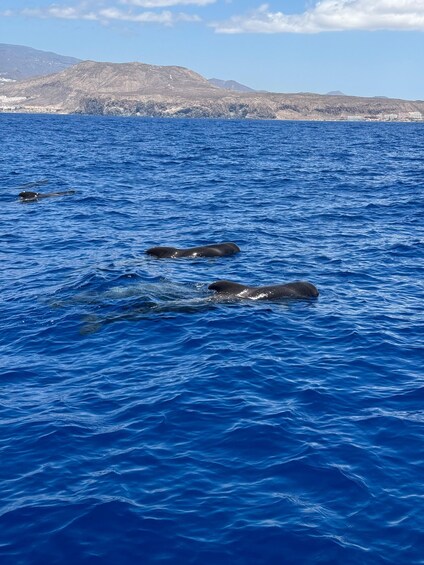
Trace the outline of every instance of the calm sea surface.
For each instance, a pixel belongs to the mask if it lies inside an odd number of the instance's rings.
[[[0,355],[0,561],[2,565],[153,563],[241,565],[282,564],[423,564],[424,552],[424,124],[320,123],[140,119],[2,114],[0,118]],[[307,279],[319,288],[318,300],[216,302],[206,286],[221,278],[258,286]],[[235,241],[243,252],[226,258],[157,260],[143,253],[154,245],[194,246],[222,241]],[[45,179],[49,182],[34,189],[41,192],[76,189],[75,195],[24,204],[18,200],[21,185]]]

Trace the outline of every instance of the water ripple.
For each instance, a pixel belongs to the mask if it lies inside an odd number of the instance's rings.
[[[361,563],[368,564],[422,563],[422,504],[424,363],[423,358],[424,238],[422,184],[424,169],[421,124],[385,124],[155,120],[77,116],[2,115],[2,249],[0,354],[2,358],[0,398],[0,552],[2,564],[129,563],[224,563],[229,565]],[[207,285],[222,278],[254,286],[309,279],[321,294],[316,301],[218,301]],[[193,246],[235,240],[242,252],[229,258],[157,260],[144,254],[153,245]],[[76,189],[74,196],[23,204],[18,200],[19,186],[47,179],[39,191]]]

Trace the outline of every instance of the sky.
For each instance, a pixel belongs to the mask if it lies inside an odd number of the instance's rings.
[[[254,0],[55,0],[0,0],[0,43],[22,45],[88,60],[118,62],[136,61],[158,65],[176,65],[190,68],[205,77],[237,81],[258,90],[277,92],[312,92],[324,94],[333,91],[360,96],[383,96],[413,100],[424,100],[424,0],[271,0],[265,3]]]

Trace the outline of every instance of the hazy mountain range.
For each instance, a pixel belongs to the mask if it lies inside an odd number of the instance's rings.
[[[245,85],[239,83],[233,80],[224,80],[213,78],[209,79],[208,78],[208,82],[213,85],[223,89],[239,92],[255,92],[255,90]]]
[[[59,55],[55,53],[42,51],[23,46],[4,44],[0,44],[0,79],[14,80],[18,80],[60,72],[71,66],[82,61],[76,58]]]
[[[62,113],[76,113],[172,117],[251,118],[263,119],[338,120],[354,119],[419,121],[424,113],[424,102],[377,98],[350,97],[338,92],[324,95],[306,93],[286,94],[258,92],[232,81],[208,80],[196,73],[183,67],[149,65],[141,63],[103,63],[88,61],[80,62],[76,59],[38,51],[29,48],[0,45],[0,78],[11,80],[37,72],[41,75],[14,82],[0,81],[0,111]]]

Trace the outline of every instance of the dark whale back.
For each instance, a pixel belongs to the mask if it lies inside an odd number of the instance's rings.
[[[227,297],[269,300],[283,298],[318,298],[319,292],[313,284],[303,281],[297,281],[289,283],[258,287],[252,287],[224,280],[212,283],[208,288],[215,291],[220,294]]]
[[[230,242],[221,243],[184,249],[181,249],[173,247],[154,247],[146,250],[146,254],[159,258],[172,258],[193,257],[191,258],[200,257],[214,257],[231,255],[239,252],[240,248],[234,243]]]
[[[229,281],[225,280],[221,280],[213,283],[208,286],[208,290],[213,290],[221,294],[230,295],[238,295],[247,291],[252,288],[242,284]]]
[[[173,247],[165,247],[157,246],[159,247],[154,247],[147,250],[146,249],[146,254],[151,255],[158,258],[173,258],[178,257],[178,253],[179,251],[177,248]]]
[[[19,194],[19,198],[20,197],[22,201],[30,201],[37,200],[43,198],[53,197],[60,196],[75,194],[75,190],[69,190],[67,191],[63,191],[51,193],[41,193],[30,191],[24,191]]]
[[[19,197],[23,200],[34,200],[38,197],[38,193],[37,192],[29,191],[24,191],[20,193],[19,192]]]

